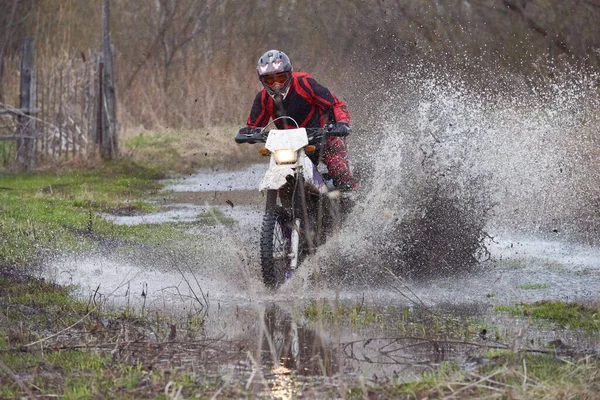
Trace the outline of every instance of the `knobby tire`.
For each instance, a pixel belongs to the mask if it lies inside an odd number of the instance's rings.
[[[290,260],[287,256],[283,259],[275,259],[274,254],[276,250],[274,241],[276,232],[278,228],[283,242],[283,252],[288,255],[291,247],[291,239],[286,234],[286,229],[291,231],[293,224],[291,217],[287,211],[282,207],[276,204],[277,198],[277,193],[274,189],[267,192],[267,198],[266,207],[261,229],[260,250],[261,267],[264,284],[270,287],[275,287],[280,284],[285,280],[285,275],[290,269]]]

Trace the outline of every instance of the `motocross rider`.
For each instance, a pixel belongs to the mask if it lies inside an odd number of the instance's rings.
[[[263,88],[256,96],[245,127],[241,128],[237,134],[251,136],[254,129],[266,126],[270,120],[283,116],[288,116],[297,121],[300,127],[311,128],[320,128],[334,123],[333,131],[347,135],[351,132],[351,116],[345,104],[307,73],[294,72],[289,57],[280,50],[270,50],[260,57],[257,66],[257,73]],[[344,138],[336,136],[330,136],[324,146],[322,160],[326,166],[336,188],[343,191],[351,189],[355,187],[349,164],[348,153]],[[278,129],[297,128],[291,120],[282,119],[274,122]]]

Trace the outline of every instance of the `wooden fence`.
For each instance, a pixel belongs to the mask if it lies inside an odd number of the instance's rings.
[[[20,108],[5,106],[1,109],[3,134],[0,138],[14,140],[13,146],[4,144],[3,149],[2,160],[5,167],[12,166],[16,162],[16,166],[31,170],[37,162],[51,163],[88,155],[88,153],[96,151],[98,142],[98,103],[99,81],[98,73],[101,66],[100,55],[90,54],[84,59],[54,62],[51,67],[43,69],[33,69],[30,74],[26,74],[22,66],[21,73]],[[30,80],[31,88],[23,87],[25,78]],[[12,129],[13,135],[7,134]]]
[[[118,131],[116,116],[116,97],[114,81],[113,51],[108,23],[109,19],[109,1],[104,0],[102,9],[103,17],[103,30],[102,51],[83,53],[76,59],[61,61],[54,61],[42,68],[35,66],[35,41],[31,38],[26,39],[23,44],[19,88],[8,91],[19,94],[19,107],[0,104],[0,166],[20,170],[32,170],[38,162],[51,163],[100,153],[103,158],[114,159],[118,153],[117,143]]]
[[[99,143],[97,136],[98,92],[98,71],[100,64],[95,55],[91,55],[86,61],[81,60],[75,61],[71,60],[61,63],[56,63],[48,70],[39,72],[37,76],[37,88],[36,107],[39,111],[37,115],[40,121],[37,128],[36,151],[39,159],[66,160],[80,156],[96,149],[90,145]]]

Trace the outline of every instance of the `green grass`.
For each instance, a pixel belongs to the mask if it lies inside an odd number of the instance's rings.
[[[436,370],[424,373],[421,380],[407,383],[394,383],[386,385],[373,385],[367,387],[367,393],[360,389],[356,390],[357,398],[361,397],[413,399],[430,398],[457,398],[464,399],[497,398],[535,399],[540,398],[557,399],[571,398],[576,399],[594,399],[600,388],[598,373],[600,369],[600,362],[591,358],[564,360],[547,355],[517,354],[499,354],[489,363],[479,366],[474,371],[465,371],[449,364]]]
[[[77,310],[81,311],[83,308],[81,303],[73,299],[70,295],[70,288],[52,283],[44,280],[30,278],[23,281],[12,281],[7,278],[0,279],[0,299],[8,302],[12,305],[20,305],[37,308],[48,307],[64,307],[71,310]]]
[[[18,376],[33,375],[32,385],[25,384],[29,391],[39,396],[58,396],[65,399],[120,398],[125,399],[148,398],[167,399],[164,392],[167,385],[175,388],[174,395],[178,388],[182,386],[182,398],[192,398],[197,394],[203,394],[203,398],[210,398],[223,383],[218,378],[202,377],[192,373],[174,370],[153,370],[144,366],[140,363],[129,364],[114,362],[109,354],[104,354],[83,350],[49,351],[45,353],[0,353],[0,360]],[[18,398],[27,394],[15,380],[0,375],[0,398]],[[233,393],[240,392],[236,389]]]
[[[381,307],[374,307],[364,304],[350,304],[346,302],[338,303],[326,300],[312,300],[302,308],[302,315],[311,323],[334,324],[341,324],[350,325],[353,329],[372,328],[393,331],[395,335],[408,337],[408,336],[428,338],[453,338],[457,340],[471,340],[475,337],[484,329],[488,331],[487,335],[491,337],[498,336],[498,327],[490,325],[480,317],[460,315],[459,310],[449,310],[437,308],[416,308],[389,306]]]
[[[381,310],[370,308],[363,304],[354,306],[344,304],[332,305],[327,302],[320,302],[313,299],[304,309],[304,315],[310,322],[321,322],[330,323],[338,321],[346,321],[355,327],[363,327],[377,325],[382,323],[384,316]]]
[[[16,150],[16,141],[10,140],[0,141],[0,167],[4,167],[9,165],[14,162]]]
[[[481,357],[489,359],[497,358],[502,357],[507,357],[513,355],[513,352],[507,349],[491,349],[491,350],[484,352],[481,356]]]
[[[589,307],[582,304],[574,303],[568,303],[557,301],[541,301],[531,304],[521,304],[505,306],[495,306],[496,312],[505,312],[513,316],[531,318],[537,321],[548,322],[552,323],[560,328],[567,329],[579,329],[592,332],[596,332],[600,331],[600,310],[596,307]]]
[[[161,176],[156,170],[140,167],[132,162],[122,161],[118,163],[108,163],[95,170],[79,170],[0,176],[0,265],[17,266],[27,265],[45,254],[53,254],[59,252],[84,252],[95,248],[102,237],[127,241],[162,242],[179,231],[172,224],[158,225],[120,226],[95,216],[95,213],[141,213],[157,211],[158,205],[142,200],[157,193],[160,187],[155,179]]]
[[[547,289],[551,287],[550,284],[542,283],[530,283],[532,284],[527,284],[519,285],[518,287],[519,289],[528,290],[534,290]]]
[[[183,164],[183,158],[176,149],[176,145],[177,141],[169,135],[161,132],[153,132],[132,137],[125,142],[125,146],[130,156],[139,158],[144,160],[144,163],[159,165],[163,168],[173,170],[178,170],[178,164]]]
[[[235,219],[230,217],[225,216],[221,210],[213,208],[212,207],[209,211],[198,214],[196,218],[201,224],[210,226],[214,226],[224,224],[231,224],[235,222]]]
[[[324,393],[323,397],[357,399],[366,398],[435,399],[448,397],[466,399],[493,398],[514,398],[518,399],[541,398],[561,399],[566,398],[593,399],[600,390],[599,361],[590,357],[575,359],[561,359],[549,355],[517,354],[503,351],[492,354],[488,363],[479,365],[472,370],[465,370],[452,362],[441,362],[437,368],[424,371],[418,378],[407,382],[394,379],[377,382],[370,379],[359,380],[346,377],[338,384],[320,388],[317,381],[310,387],[304,386],[303,391],[310,397],[316,393]],[[44,353],[15,353],[0,352],[0,358],[18,377],[33,376],[32,385],[26,384],[28,390],[39,396],[59,396],[66,399],[95,398],[148,398],[167,399],[165,393],[175,394],[181,387],[181,398],[211,398],[218,392],[220,398],[256,398],[256,390],[262,391],[267,390],[259,380],[256,388],[245,388],[247,379],[231,381],[178,369],[168,370],[148,367],[140,362],[129,364],[115,362],[109,354],[75,350],[53,351],[49,350]],[[0,375],[0,398],[17,398],[28,395],[13,379]]]

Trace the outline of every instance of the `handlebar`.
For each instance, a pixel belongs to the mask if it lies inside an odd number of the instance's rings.
[[[332,136],[339,137],[344,137],[348,135],[349,131],[335,131],[335,125],[331,124],[323,128],[306,128],[309,144],[320,144]],[[268,132],[263,129],[265,128],[253,128],[246,127],[239,130],[235,137],[235,143],[246,143],[253,144],[259,142],[265,143],[268,137]]]
[[[248,143],[253,144],[257,142],[266,142],[267,137],[269,133],[263,133],[263,129],[259,128],[252,129],[247,127],[239,130],[235,137],[235,143]]]

